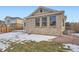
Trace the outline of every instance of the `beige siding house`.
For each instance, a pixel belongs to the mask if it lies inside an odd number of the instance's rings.
[[[23,19],[19,17],[14,17],[6,16],[5,19],[5,24],[8,25],[9,25],[17,23],[18,24],[22,24],[23,26]]]
[[[66,17],[65,19],[64,11],[53,10],[45,7],[43,7],[41,6],[37,8],[30,16],[26,17],[25,18],[24,23],[25,21],[24,25],[24,29],[30,31],[31,33],[38,34],[52,35],[62,35],[64,30],[65,30],[65,23]]]
[[[24,22],[22,18],[18,17],[12,17],[9,16],[5,17],[5,24],[10,27],[13,27],[11,28],[16,30],[17,29],[23,29]]]

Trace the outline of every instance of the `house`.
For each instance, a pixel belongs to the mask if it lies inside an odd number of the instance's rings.
[[[5,21],[0,20],[0,25],[5,23]]]
[[[5,32],[6,32],[6,26],[5,21],[0,20],[0,33]]]
[[[51,9],[41,6],[37,8],[32,14],[27,17],[25,17],[24,22],[24,29],[30,31],[32,33],[39,34],[52,35],[62,35],[65,30],[65,24],[66,16],[64,15],[64,11],[60,10],[61,11]]]
[[[14,17],[6,16],[5,19],[5,24],[8,26],[12,27],[14,29],[23,29],[23,23],[24,25],[23,19],[18,17]]]

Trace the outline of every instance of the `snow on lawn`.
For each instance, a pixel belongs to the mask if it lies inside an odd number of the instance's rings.
[[[11,33],[6,33],[0,34],[0,48],[4,50],[3,51],[10,45],[4,44],[6,42],[6,40],[13,40],[11,41],[16,40],[31,40],[39,42],[40,41],[48,41],[48,39],[53,39],[57,37],[58,36],[53,36],[41,35],[33,34],[29,34],[21,32],[9,32]],[[70,44],[65,44],[65,47],[68,47],[69,46],[72,51],[75,52],[79,52],[79,46],[78,45]],[[5,41],[5,42],[2,43],[1,41]]]
[[[73,33],[75,34],[71,34],[74,35],[79,36],[79,33]]]
[[[65,47],[68,47],[69,46],[72,51],[75,52],[79,52],[79,46],[74,44],[65,44]]]
[[[39,41],[43,41],[41,40],[47,41],[48,39],[52,39],[56,38],[56,36],[52,36],[40,35],[34,34],[30,34],[19,32],[9,32],[11,33],[6,33],[0,34],[0,39],[9,40],[28,40]]]
[[[0,49],[4,50],[10,45],[4,43],[7,43],[7,40],[14,41],[19,40],[23,41],[21,40],[30,40],[39,42],[40,41],[48,41],[49,39],[53,39],[57,37],[55,36],[51,36],[41,35],[33,34],[29,34],[21,32],[8,32],[10,33],[6,33],[0,34]]]
[[[3,52],[6,48],[8,48],[9,45],[7,44],[3,44],[5,43],[0,42],[0,50],[1,48]]]
[[[33,34],[29,34],[21,32],[8,32],[10,33],[6,33],[0,34],[0,46],[1,49],[6,50],[4,49],[8,47],[8,45],[6,44],[4,44],[6,41],[7,40],[13,40],[11,41],[16,40],[30,40],[39,42],[40,41],[48,41],[49,39],[53,39],[57,37],[58,36],[53,36],[41,35]],[[69,46],[71,50],[75,52],[79,52],[79,46],[78,45],[70,44],[65,44],[65,47],[68,47]],[[1,42],[1,41],[5,41],[4,43]],[[77,33],[77,35],[78,35],[78,34]]]

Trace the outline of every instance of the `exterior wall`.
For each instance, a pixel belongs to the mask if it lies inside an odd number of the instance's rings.
[[[5,23],[6,25],[10,25],[13,24],[18,23],[23,25],[23,20],[21,18],[17,17],[8,17],[8,15],[5,19]]]
[[[5,19],[5,23],[9,28],[10,26],[13,30],[16,29],[14,30],[19,29],[17,30],[23,29],[23,24],[24,26],[23,22],[24,23],[23,21],[24,20],[18,17],[6,17]]]
[[[23,24],[23,20],[18,19],[17,18],[16,23]]]
[[[31,31],[31,33],[41,34],[50,35],[62,35],[64,30],[65,30],[65,29],[63,25],[63,20],[64,14],[63,13],[61,14],[56,15],[56,27],[48,25],[50,24],[50,20],[48,15],[47,17],[47,21],[48,23],[46,27],[41,27],[43,26],[37,27],[36,28],[34,21],[35,23],[35,18],[26,19],[25,22],[26,22],[26,26],[24,28],[27,30]],[[41,22],[41,21],[40,20],[40,22]],[[40,23],[40,25],[41,25],[41,24]]]
[[[61,32],[60,33],[62,36],[64,29],[65,31],[65,20],[63,23],[64,17],[64,13],[60,14],[62,15],[58,15],[57,22],[57,26],[59,30],[57,30]],[[63,26],[63,24],[64,24],[64,25]]]
[[[11,23],[16,23],[16,19],[6,18],[5,20],[5,24],[8,25],[13,24]]]
[[[23,22],[24,24],[23,20],[17,19],[16,22],[17,24],[15,26],[17,30],[22,30],[23,28],[23,24],[24,26]]]

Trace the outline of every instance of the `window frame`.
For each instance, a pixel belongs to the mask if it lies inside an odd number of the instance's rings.
[[[35,25],[36,27],[40,27],[40,18],[38,17],[39,18],[35,18]]]
[[[56,16],[55,15],[51,15],[50,18],[50,26],[56,26]],[[54,20],[53,18],[54,16]],[[51,19],[51,17],[52,17],[52,18]]]
[[[47,21],[47,16],[43,16],[45,17],[42,17],[42,24],[43,28],[45,25],[46,27],[48,22]],[[45,18],[46,18],[46,19],[45,20]]]
[[[40,10],[41,14],[43,11],[41,8]]]

